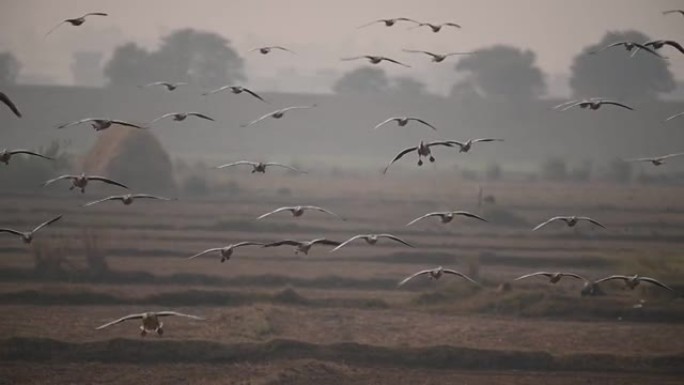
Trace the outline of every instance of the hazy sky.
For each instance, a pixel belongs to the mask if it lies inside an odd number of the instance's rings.
[[[684,41],[684,17],[677,15],[662,16],[662,10],[684,7],[684,1],[666,0],[392,0],[130,0],[0,0],[0,50],[12,50],[23,63],[23,75],[43,74],[60,83],[71,83],[71,54],[77,51],[98,50],[108,55],[115,46],[132,41],[153,49],[160,37],[175,29],[189,27],[216,32],[227,38],[246,60],[247,73],[250,80],[272,89],[302,88],[300,83],[308,80],[325,82],[363,63],[339,62],[340,57],[369,53],[386,55],[413,64],[413,69],[384,65],[392,75],[415,76],[429,83],[433,89],[446,88],[454,79],[452,64],[434,65],[427,58],[401,52],[402,47],[447,52],[472,50],[485,46],[501,43],[532,49],[537,53],[539,65],[550,75],[568,73],[573,57],[585,46],[599,41],[607,30],[637,29],[654,38],[666,38]],[[355,27],[377,18],[401,16],[435,22],[452,21],[463,25],[463,30],[446,30],[436,34],[426,29],[407,30],[405,26],[389,28],[379,25],[361,29]],[[90,19],[81,27],[62,26],[45,40],[43,35],[61,20],[94,11],[109,12],[111,17]],[[298,56],[281,53],[266,56],[245,52],[256,45],[282,44],[296,51]],[[668,50],[672,70],[679,79],[684,79],[684,55]]]

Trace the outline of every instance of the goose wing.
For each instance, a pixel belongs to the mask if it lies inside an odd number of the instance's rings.
[[[44,182],[42,186],[46,186],[58,181],[66,179],[73,179],[71,180],[78,178],[78,176],[74,175],[62,175]]]
[[[174,311],[160,311],[162,312],[157,312],[153,313],[158,317],[175,316],[176,316],[193,319],[196,320],[205,320],[205,318],[193,315],[178,312]]]
[[[85,13],[87,14],[83,15],[83,18],[90,16],[108,16],[108,14],[107,13],[97,12],[93,12],[89,13]]]
[[[68,21],[65,20],[63,21],[62,21],[48,31],[44,36],[44,38],[46,38],[57,29],[62,25]]]
[[[264,247],[276,247],[284,245],[297,246],[301,246],[303,243],[299,241],[293,240],[287,239],[289,240],[284,240],[268,243],[261,246]]]
[[[24,233],[21,232],[13,229],[7,228],[0,228],[0,232],[4,232],[9,233],[22,237],[24,236]]]
[[[318,211],[323,212],[336,217],[342,220],[347,220],[345,219],[339,215],[331,211],[318,206],[312,206],[308,205],[310,206],[302,206],[303,209],[308,210],[314,210]]]
[[[213,248],[207,249],[201,252],[195,254],[187,258],[188,259],[193,259],[206,254],[222,250],[221,246],[216,248]]]
[[[135,124],[121,120],[113,119],[109,121],[113,124],[116,124],[129,127],[141,129],[145,128],[145,127]]]
[[[61,219],[62,217],[62,215],[60,215],[56,217],[44,222],[37,226],[32,230],[32,233],[34,233],[38,231],[44,227],[49,225]]]
[[[244,241],[232,245],[233,248],[237,248],[245,246],[264,246],[265,244],[261,242],[245,241]]]
[[[121,187],[126,189],[130,189],[127,186],[108,178],[101,176],[87,176],[88,181],[98,181],[109,184]]]
[[[172,86],[172,84],[168,82],[164,81],[156,81],[158,82],[153,82],[138,86],[144,88],[158,86],[162,85],[166,87]]]
[[[653,278],[647,277],[638,277],[639,281],[642,281],[650,283],[670,291],[674,293],[678,293],[676,291],[667,285]]]
[[[406,226],[410,226],[416,223],[417,222],[429,217],[436,216],[442,216],[446,213],[442,212],[431,212],[433,213],[428,213],[413,220],[406,224]]]
[[[267,103],[262,97],[253,91],[247,88],[243,87],[242,90],[247,93],[260,100],[263,102]]]
[[[154,119],[148,123],[148,126],[153,124],[160,120],[173,116],[177,114],[177,112],[171,112],[162,115]]]
[[[443,23],[442,26],[449,26],[454,27],[460,29],[462,28],[462,26],[458,24],[451,22],[446,22],[448,23]]]
[[[390,239],[394,241],[406,245],[404,246],[413,247],[411,248],[416,247],[411,244],[394,235],[385,233],[383,234],[377,234],[377,237],[380,238],[385,238]]]
[[[669,14],[678,13],[684,16],[684,10],[666,10],[668,11],[663,11],[663,15],[665,15]]]
[[[639,49],[641,49],[650,53],[660,58],[666,59],[656,51],[650,47],[646,46],[642,44],[636,43],[632,43]]]
[[[257,123],[281,111],[282,110],[277,110],[268,113],[246,124],[242,124],[241,127],[248,127]]]
[[[362,56],[360,56],[350,57],[342,58],[339,60],[344,61],[349,61],[361,59],[367,59],[371,58],[370,56],[366,55]]]
[[[360,235],[356,235],[348,239],[341,243],[331,250],[329,251],[332,252],[333,252],[358,239],[363,238],[365,238],[369,235],[365,234],[358,234]]]
[[[684,54],[684,47],[679,43],[673,40],[667,40],[663,42],[663,43],[672,47],[676,49],[680,52]]]
[[[106,201],[115,200],[119,200],[123,201],[124,199],[124,197],[120,195],[116,195],[118,196],[110,196],[102,199],[89,202],[83,205],[83,207],[86,207],[98,204]]]
[[[292,211],[296,208],[292,206],[288,206],[284,207],[281,207],[274,210],[266,213],[256,218],[259,220],[267,217],[274,214],[284,211]]]
[[[226,164],[221,165],[216,167],[216,168],[220,169],[224,168],[237,166],[240,165],[248,165],[255,166],[259,164],[257,162],[242,160],[243,161],[238,161]]]
[[[106,120],[102,118],[95,118],[89,117],[91,118],[86,118],[71,122],[62,124],[56,127],[57,129],[61,129],[72,126],[93,121],[97,121]]]
[[[144,315],[144,313],[140,313],[138,314],[131,314],[110,322],[97,327],[96,326],[96,330],[99,330],[128,320],[138,319],[142,319]]]
[[[211,121],[215,121],[214,119],[204,114],[196,112],[188,112],[187,115],[189,116],[193,116],[207,120]]]
[[[628,279],[632,278],[624,275],[612,275],[608,277],[607,277],[597,280],[593,283],[598,284],[600,284],[599,283],[611,280],[619,279],[625,281],[630,280]]]
[[[401,117],[391,117],[387,119],[378,124],[373,128],[376,129],[384,125],[393,121],[397,121],[401,119]]]
[[[672,153],[674,154],[670,154],[659,157],[659,159],[666,159],[674,157],[676,157],[684,155],[684,153]]]
[[[28,150],[20,149],[16,149],[18,150],[13,150],[9,152],[11,155],[20,154],[25,154],[39,157],[50,160],[54,160],[53,158],[37,153]]]
[[[403,49],[404,52],[413,53],[420,53],[428,55],[434,58],[436,58],[440,56],[440,55],[434,53],[429,51],[419,50],[407,49]]]
[[[503,139],[491,138],[482,138],[478,139],[475,139],[471,140],[471,143],[486,142],[504,141]]]
[[[132,197],[130,198],[137,199],[147,199],[162,200],[166,201],[177,200],[175,199],[165,197],[148,194],[134,194],[130,196]]]
[[[455,275],[461,277],[474,284],[478,286],[481,286],[481,284],[466,275],[465,274],[455,270],[449,269],[443,269],[443,273]]]
[[[23,116],[22,115],[15,104],[14,103],[5,93],[1,92],[0,93],[0,101],[6,105],[17,117],[21,118]]]
[[[411,147],[403,150],[395,156],[391,162],[383,169],[382,173],[385,174],[391,165],[405,155],[418,149],[418,147]]]
[[[402,286],[409,281],[414,278],[419,276],[428,274],[434,269],[426,269],[415,273],[405,278],[401,281],[399,282],[397,286]]]
[[[470,218],[477,219],[481,221],[488,222],[487,220],[482,217],[472,213],[465,211],[453,211],[452,214],[455,215],[465,216]]]
[[[358,29],[363,28],[379,23],[384,23],[385,21],[385,19],[378,19],[361,25],[356,28]]]
[[[578,220],[584,220],[589,222],[593,224],[602,228],[606,229],[606,227],[602,224],[594,219],[593,219],[589,217],[577,217]]]
[[[224,91],[232,87],[232,85],[225,85],[216,89],[212,90],[202,93],[203,96],[205,96],[213,94]]]
[[[624,45],[628,42],[623,41],[619,41],[621,42],[615,42],[607,45],[597,50],[591,51],[588,53],[592,54],[596,54],[601,52],[605,50],[616,46]]]
[[[684,112],[680,112],[673,115],[672,115],[665,119],[666,122],[677,118],[683,116],[684,116]]]
[[[530,277],[539,276],[543,276],[550,277],[554,274],[553,273],[547,272],[536,272],[534,273],[526,274],[514,279],[514,281],[515,281],[528,278]]]
[[[273,166],[285,168],[299,173],[306,173],[306,171],[303,171],[291,166],[286,165],[275,162],[267,162],[263,164],[268,167]]]
[[[311,241],[311,243],[312,245],[317,244],[325,245],[338,246],[340,245],[340,242],[335,241],[325,238],[318,238]]]
[[[532,231],[535,231],[555,221],[560,220],[564,220],[568,218],[566,217],[561,216],[557,216],[551,218],[546,221],[541,223],[532,229]]]
[[[308,109],[317,107],[317,104],[311,104],[313,105],[296,106],[292,106],[281,109],[279,112],[284,113],[290,110],[299,109]]]
[[[382,60],[391,62],[405,67],[410,68],[411,66],[398,61],[387,57],[382,57]]]
[[[408,120],[416,121],[431,128],[436,131],[438,129],[431,124],[420,118],[413,117],[409,117]]]
[[[281,46],[272,46],[268,48],[275,49],[277,49],[292,53],[293,54],[295,54],[295,52],[291,50]]]
[[[570,277],[582,280],[586,282],[589,282],[589,280],[584,277],[574,273],[561,273],[559,274],[563,277]]]

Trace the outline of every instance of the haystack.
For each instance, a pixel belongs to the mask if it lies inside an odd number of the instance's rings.
[[[169,156],[155,136],[147,130],[124,127],[114,127],[98,134],[98,138],[93,147],[84,159],[84,164],[83,168],[86,173],[106,176],[125,184],[135,192],[154,193],[175,192],[175,185],[172,164]]]

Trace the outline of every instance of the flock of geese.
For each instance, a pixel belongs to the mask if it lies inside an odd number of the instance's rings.
[[[247,241],[206,249],[187,258],[192,259],[211,253],[219,253],[221,263],[229,260],[237,248],[252,246],[267,248],[291,245],[296,253],[308,254],[314,245],[334,247],[329,252],[334,252],[353,242],[363,240],[369,245],[376,245],[382,238],[412,248],[412,244],[393,234],[382,233],[378,234],[357,234],[342,242],[321,238],[305,241],[287,239],[269,243]],[[460,153],[469,152],[475,143],[500,142],[500,138],[478,138],[465,141],[445,140],[427,142],[421,140],[418,145],[401,150],[381,172],[386,173],[391,165],[406,155],[415,152],[421,167],[424,157],[434,163],[433,147],[457,148]],[[613,275],[593,281],[573,273],[540,271],[518,277],[514,281],[541,276],[555,284],[565,277],[583,280],[586,287],[613,280],[622,280],[628,289],[633,289],[644,281],[680,295],[669,286],[653,278],[636,275]],[[105,130],[115,125],[144,129],[163,119],[169,118],[180,123],[190,117],[214,121],[210,116],[197,112],[171,112],[156,118],[144,126],[116,119],[90,117],[59,125],[58,129],[89,123],[95,131]],[[204,319],[194,315],[171,311],[130,314],[97,327],[98,330],[130,320],[141,320],[141,336],[151,332],[161,336],[163,331],[162,317],[177,316],[199,320]],[[599,53],[611,48],[622,46],[633,56],[641,50],[666,60],[658,51],[665,46],[673,47],[684,55],[684,48],[673,40],[654,40],[647,42],[620,41],[612,43],[592,53]],[[44,186],[65,180],[70,182],[70,190],[77,189],[84,193],[87,185],[93,181],[128,189],[126,185],[106,177],[82,173],[78,175],[62,175],[44,182]],[[630,110],[635,109],[618,101],[601,98],[588,98],[579,100],[573,100],[557,105],[554,109],[564,111],[577,107],[584,109],[595,110],[608,105]],[[378,23],[390,28],[400,22],[410,24],[415,28],[427,27],[434,33],[438,33],[445,27],[460,29],[461,25],[451,22],[436,24],[405,18],[377,19],[357,28],[364,28]],[[397,286],[402,286],[417,277],[425,276],[436,281],[445,275],[459,277],[477,286],[483,285],[459,271],[440,266],[419,271],[401,280]],[[280,207],[255,218],[259,220],[287,211],[294,217],[299,217],[308,211],[319,212],[341,220],[347,220],[333,211],[317,206],[302,205]],[[432,217],[439,218],[440,223],[449,224],[456,216],[487,222],[484,217],[465,211],[442,211],[428,213],[408,222],[407,227]],[[131,205],[136,199],[174,200],[170,198],[140,193],[115,195],[85,203],[86,207],[109,201],[120,201],[125,205]],[[561,222],[571,228],[584,221],[601,228],[607,228],[597,220],[584,216],[555,216],[534,227],[531,231],[536,231],[554,222]],[[219,169],[246,165],[252,167],[252,173],[265,173],[268,167],[281,167],[300,173],[307,173],[287,165],[274,162],[258,162],[242,160],[218,166]],[[42,223],[27,232],[8,228],[0,228],[0,233],[8,233],[17,236],[26,244],[30,244],[37,232],[61,219],[61,215]],[[245,93],[262,102],[269,103],[255,92],[241,85],[225,85],[201,94],[206,96],[226,91],[235,94]],[[436,131],[436,127],[422,118],[410,116],[395,116],[378,123],[376,129],[393,122],[402,127],[412,121]],[[300,106],[292,106],[272,111],[241,126],[248,127],[269,118],[280,119],[289,111],[314,108],[316,104]],[[0,162],[8,165],[12,156],[20,154],[52,160],[41,154],[23,149],[5,150],[0,151]],[[365,59],[374,64],[388,62],[407,67],[411,66],[385,56],[371,55],[362,55],[340,59],[346,61]],[[459,52],[440,54],[422,50],[405,49],[404,52],[428,55],[433,62],[439,63],[452,56],[473,54],[470,52]],[[46,37],[63,24],[80,26],[91,16],[109,16],[105,13],[93,12],[76,18],[64,20],[48,32]],[[188,83],[180,82],[156,81],[139,87],[163,87],[169,92]],[[662,165],[666,159],[683,155],[679,153],[655,157],[639,158],[628,160],[649,162],[657,166]],[[23,116],[15,104],[5,93],[0,91],[0,99],[18,118]],[[250,50],[266,55],[275,50],[296,54],[283,46],[264,46]],[[684,115],[684,112],[667,117],[666,122]],[[670,10],[663,14],[678,13],[684,15],[684,10]]]

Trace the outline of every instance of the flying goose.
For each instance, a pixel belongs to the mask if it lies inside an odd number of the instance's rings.
[[[470,213],[465,211],[444,211],[442,212],[434,212],[428,213],[413,220],[406,224],[406,226],[410,226],[426,218],[435,216],[439,216],[441,223],[446,224],[450,222],[457,216],[463,216],[471,218],[480,220],[481,221],[488,222],[487,220],[475,214]]]
[[[42,155],[28,150],[20,149],[11,150],[3,149],[0,153],[0,162],[8,165],[10,160],[13,155],[20,154],[25,154],[42,158],[50,160],[54,160],[53,158]]]
[[[461,148],[459,152],[468,152],[471,148],[474,143],[481,143],[488,142],[503,141],[503,139],[487,138],[482,138],[478,139],[470,139],[464,142],[454,141],[449,141],[449,142],[457,145]]]
[[[370,26],[379,23],[384,23],[385,27],[390,27],[394,26],[397,22],[402,21],[410,22],[418,24],[419,22],[415,21],[415,20],[403,17],[398,17],[400,18],[379,19],[362,25],[356,28],[358,29]]]
[[[189,84],[186,82],[175,82],[157,81],[159,82],[154,82],[150,83],[140,86],[141,88],[145,88],[157,86],[161,86],[165,87],[168,91],[173,91],[177,89],[178,87]]]
[[[90,181],[98,181],[128,189],[128,187],[122,184],[111,179],[100,176],[88,175],[82,173],[79,175],[63,175],[49,180],[44,183],[43,186],[46,186],[58,181],[67,179],[71,181],[72,185],[70,186],[69,190],[74,190],[72,189],[79,188],[83,194],[86,187]]]
[[[640,282],[647,282],[668,290],[674,293],[678,293],[676,291],[665,284],[653,278],[641,276],[636,274],[631,276],[621,275],[614,275],[604,278],[595,281],[595,285],[596,284],[610,280],[618,279],[623,280],[628,288],[632,290],[638,286]]]
[[[536,273],[527,274],[514,279],[515,281],[531,277],[538,276],[544,276],[549,278],[549,282],[554,284],[560,281],[562,277],[570,277],[583,280],[588,283],[588,280],[583,277],[573,273],[553,272],[534,272]]]
[[[671,10],[663,11],[663,15],[672,14],[679,14],[683,16],[684,16],[684,10],[676,9],[675,10]]]
[[[469,55],[473,52],[457,52],[442,54],[435,53],[428,51],[420,50],[404,49],[403,52],[414,53],[422,53],[431,56],[431,62],[439,63],[443,61],[447,58],[451,56],[462,55]]]
[[[136,314],[131,314],[110,322],[97,327],[96,330],[98,330],[123,322],[128,320],[141,319],[143,324],[140,327],[142,338],[149,332],[155,332],[159,336],[163,336],[163,324],[159,319],[160,317],[177,316],[198,320],[205,320],[204,318],[193,315],[181,313],[173,311],[162,311],[160,312],[147,312]]]
[[[664,57],[654,50],[646,45],[630,41],[621,41],[619,42],[615,42],[608,45],[595,51],[588,52],[591,54],[597,54],[610,48],[619,46],[623,46],[629,53],[636,49],[641,49],[646,51],[662,59],[666,59]]]
[[[398,237],[391,234],[360,234],[352,237],[343,242],[329,252],[333,252],[358,239],[362,239],[366,241],[370,245],[375,245],[380,238],[386,238],[405,245],[409,247],[416,247],[403,240]]]
[[[46,33],[45,38],[49,35],[64,23],[68,23],[72,25],[73,26],[79,26],[85,23],[87,17],[90,16],[108,16],[108,14],[107,13],[97,12],[91,12],[93,13],[88,13],[80,17],[70,19],[66,19],[61,22]]]
[[[482,286],[480,284],[464,274],[455,270],[450,269],[446,269],[441,266],[436,268],[423,270],[416,273],[407,277],[398,283],[398,286],[402,286],[410,280],[421,275],[427,275],[430,279],[434,280],[438,280],[445,274],[450,274],[455,275],[461,277],[474,284],[478,286]]]
[[[166,118],[171,117],[173,121],[183,121],[190,116],[192,116],[211,121],[215,121],[214,119],[208,116],[201,113],[195,112],[172,112],[163,115],[159,117],[152,120],[148,125],[151,125],[158,121]]]
[[[247,52],[259,51],[259,52],[264,55],[268,54],[273,50],[281,50],[294,54],[296,53],[284,47],[280,46],[265,46],[263,47],[259,47],[251,49]]]
[[[342,58],[341,61],[350,61],[360,59],[366,59],[372,64],[377,64],[383,61],[386,61],[394,63],[405,67],[410,68],[411,66],[405,64],[400,62],[393,59],[382,56],[370,55],[363,55],[361,56],[352,57],[346,58]]]
[[[83,207],[91,206],[97,204],[107,201],[119,200],[125,205],[131,205],[135,199],[149,199],[169,201],[176,199],[174,199],[158,196],[147,194],[125,194],[123,195],[115,195],[111,196],[98,200],[89,202],[83,205]]]
[[[201,95],[206,96],[211,95],[222,91],[229,90],[234,94],[240,94],[245,92],[262,101],[263,102],[267,102],[263,98],[256,93],[247,88],[242,86],[229,85],[225,85],[218,88],[204,93]]]
[[[246,124],[242,124],[241,127],[248,127],[269,117],[276,119],[279,119],[283,117],[287,111],[298,109],[306,109],[313,108],[317,106],[317,104],[314,104],[306,106],[293,106],[273,111],[260,117],[257,119],[250,122]]]
[[[16,106],[13,102],[5,93],[0,91],[0,101],[8,107],[17,117],[21,118],[23,116],[22,115]]]
[[[543,227],[552,222],[559,221],[563,221],[569,227],[573,227],[578,224],[579,221],[587,221],[595,225],[605,229],[606,227],[597,221],[589,217],[575,216],[557,216],[549,219],[533,228],[532,231],[535,231]]]
[[[202,255],[218,251],[221,256],[220,262],[224,262],[230,259],[234,251],[234,249],[245,246],[263,246],[265,243],[253,242],[246,241],[244,242],[240,242],[235,244],[231,244],[224,247],[211,248],[203,251],[199,253],[192,255],[186,259],[193,259]]]
[[[593,98],[591,99],[573,100],[565,102],[553,107],[555,109],[561,111],[565,111],[578,106],[583,109],[589,108],[591,110],[597,110],[603,105],[613,105],[621,107],[629,110],[633,110],[635,109],[619,102],[606,99],[598,98]]]
[[[411,29],[419,28],[425,26],[429,26],[433,33],[437,33],[445,26],[450,26],[459,29],[463,28],[460,25],[452,22],[448,22],[439,24],[435,24],[423,22],[419,22],[417,26],[416,26]]]
[[[95,131],[99,131],[104,130],[110,127],[115,124],[134,128],[143,129],[144,127],[135,124],[120,120],[104,118],[85,118],[80,120],[72,122],[59,125],[57,128],[60,129],[84,123],[90,123],[92,127]]]
[[[243,165],[249,165],[253,167],[251,173],[265,173],[267,167],[275,166],[284,168],[300,173],[306,173],[306,172],[290,166],[275,162],[258,162],[242,160],[235,162],[221,165],[216,167],[219,169],[236,166]]]
[[[391,117],[383,121],[375,126],[374,129],[376,129],[384,125],[393,121],[397,122],[398,126],[402,127],[407,125],[409,121],[416,121],[431,128],[436,131],[436,127],[427,122],[422,119],[416,117],[400,116]]]
[[[648,157],[644,158],[628,159],[624,161],[631,162],[650,162],[655,166],[659,166],[665,164],[664,160],[669,158],[676,157],[684,155],[684,153],[673,153],[675,154],[670,154],[662,156],[656,157]]]
[[[32,230],[25,232],[21,232],[13,229],[5,228],[0,228],[0,232],[4,232],[13,234],[19,236],[25,244],[29,244],[32,242],[34,234],[43,228],[61,219],[63,215],[59,215],[59,216],[44,222],[39,225]]]
[[[441,141],[425,142],[421,140],[418,146],[408,148],[403,150],[395,156],[391,162],[386,166],[382,172],[384,175],[392,164],[407,154],[415,151],[418,156],[418,166],[422,166],[423,162],[422,157],[429,157],[429,162],[433,162],[436,160],[432,154],[431,149],[432,146],[439,146],[454,147],[454,141]]]
[[[281,207],[260,216],[256,219],[258,220],[262,219],[274,214],[285,211],[290,211],[294,217],[299,217],[303,215],[306,210],[313,210],[323,212],[336,217],[340,219],[345,220],[345,219],[331,211],[325,209],[317,206],[312,206],[309,205],[305,206],[289,206]]]
[[[270,243],[261,246],[264,247],[275,247],[284,245],[288,245],[295,246],[295,254],[303,253],[303,254],[307,255],[312,246],[316,244],[336,246],[340,246],[340,242],[333,241],[325,238],[319,238],[309,241],[284,240]]]

